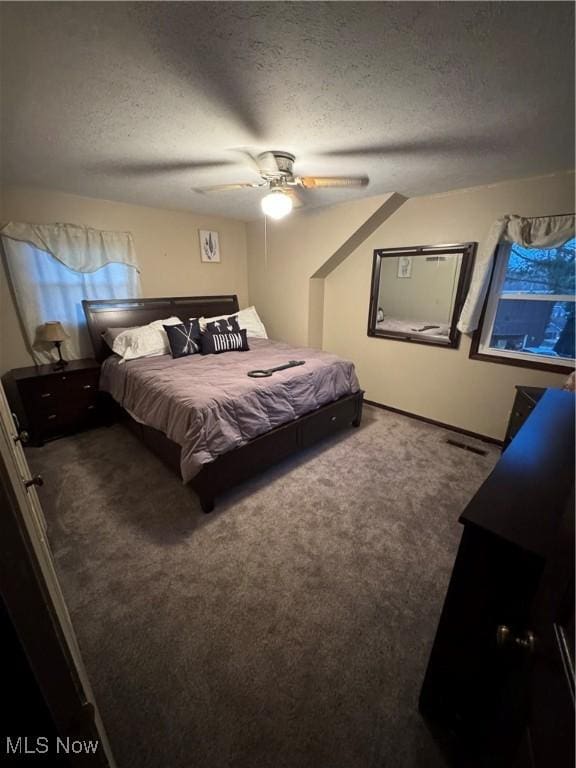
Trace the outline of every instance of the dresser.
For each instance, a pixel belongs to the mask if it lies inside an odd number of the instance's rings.
[[[46,441],[90,427],[99,425],[102,420],[102,409],[98,389],[100,365],[92,359],[72,360],[64,369],[54,370],[54,364],[13,369],[2,378],[11,409],[16,418],[19,431],[27,433],[22,439],[32,445],[41,445]]]
[[[504,440],[504,449],[508,446],[535,407],[546,390],[545,388],[518,385],[515,387],[516,392],[514,401],[510,415],[506,433]]]
[[[450,746],[453,765],[469,768],[516,768],[550,766],[568,768],[572,767],[574,703],[570,690],[574,688],[565,671],[573,668],[574,622],[573,536],[574,516],[574,445],[575,395],[571,392],[549,389],[541,395],[495,467],[460,516],[463,531],[420,696],[420,710]],[[519,757],[523,737],[529,735],[531,757]],[[571,548],[571,565],[564,568],[559,546]],[[563,528],[573,531],[559,540]],[[540,741],[539,756],[533,748]]]

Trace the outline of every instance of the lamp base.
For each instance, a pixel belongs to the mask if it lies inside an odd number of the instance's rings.
[[[56,346],[59,358],[54,365],[53,368],[54,371],[58,371],[64,369],[68,362],[62,358],[61,349],[61,341],[55,341],[54,344]]]

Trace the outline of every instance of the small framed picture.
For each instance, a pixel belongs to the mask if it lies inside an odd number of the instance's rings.
[[[412,257],[400,256],[398,259],[398,263],[397,278],[411,278],[412,266]]]
[[[219,263],[221,258],[218,233],[214,231],[200,230],[199,233],[200,240],[201,260],[202,262],[211,263]]]

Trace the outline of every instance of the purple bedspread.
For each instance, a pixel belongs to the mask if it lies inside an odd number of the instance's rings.
[[[107,392],[137,420],[162,432],[181,446],[181,468],[183,480],[187,482],[199,472],[203,464],[213,461],[217,456],[239,447],[260,435],[341,397],[357,392],[359,387],[353,363],[315,349],[294,347],[277,341],[249,338],[250,351],[201,356],[195,355],[177,359],[166,356],[147,358],[120,363],[120,358],[112,354],[103,364],[100,385],[101,389]],[[305,360],[305,365],[281,371],[268,378],[254,379],[246,375],[249,370],[275,367],[291,360]]]

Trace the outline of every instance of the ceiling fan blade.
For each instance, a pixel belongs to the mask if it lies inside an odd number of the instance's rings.
[[[265,183],[232,183],[230,184],[215,185],[208,187],[198,188],[193,191],[200,193],[208,193],[234,190],[250,188],[257,188],[267,186]]]
[[[177,172],[185,172],[190,173],[217,168],[226,167],[233,164],[228,161],[213,161],[197,162],[189,160],[132,163],[126,162],[111,162],[94,167],[94,170],[100,171],[109,174],[127,176],[139,176],[158,175]]]
[[[244,147],[238,147],[230,150],[231,151],[242,156],[242,159],[245,165],[249,166],[253,170],[260,176],[260,167],[257,159],[255,155],[248,149]]]
[[[358,177],[297,177],[297,183],[307,189],[330,188],[357,188],[367,186],[369,182],[368,177],[364,176]]]
[[[493,136],[470,135],[466,137],[445,135],[445,136],[430,137],[419,139],[409,139],[392,141],[379,145],[367,145],[352,147],[346,147],[320,152],[319,155],[323,157],[345,158],[368,157],[380,157],[385,158],[389,157],[406,156],[413,154],[431,155],[439,153],[449,153],[467,151],[481,152],[491,149],[495,146]]]

